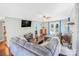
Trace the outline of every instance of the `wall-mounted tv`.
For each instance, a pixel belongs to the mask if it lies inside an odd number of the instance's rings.
[[[31,27],[31,21],[25,20],[21,20],[21,27]]]

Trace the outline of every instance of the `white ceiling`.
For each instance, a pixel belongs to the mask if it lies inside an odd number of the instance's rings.
[[[52,18],[52,20],[64,19],[65,18],[69,17],[71,14],[71,12],[74,6],[74,4],[68,3],[0,3],[0,16],[7,17],[20,18],[22,18],[28,20],[37,20],[42,21],[43,20],[43,16],[47,16]]]

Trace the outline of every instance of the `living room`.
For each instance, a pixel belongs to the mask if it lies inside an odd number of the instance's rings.
[[[34,4],[28,3],[30,4],[0,4],[0,6],[4,6],[3,7],[0,12],[2,12],[2,9],[4,13],[5,13],[7,14],[1,16],[7,16],[5,17],[1,17],[1,23],[3,20],[2,26],[6,29],[2,32],[5,32],[4,35],[6,34],[7,39],[6,39],[8,43],[7,42],[8,47],[12,48],[11,52],[14,52],[11,54],[15,56],[18,55],[32,55],[36,54],[34,55],[40,55],[38,56],[45,55],[46,54],[43,54],[42,53],[40,49],[40,52],[34,50],[30,50],[30,51],[34,53],[35,54],[29,53],[27,50],[27,54],[23,53],[26,51],[22,52],[19,52],[18,48],[19,47],[15,48],[16,45],[11,44],[11,40],[15,40],[13,42],[17,41],[18,39],[22,39],[27,41],[28,42],[32,43],[39,46],[36,47],[40,46],[38,45],[42,46],[47,46],[47,44],[49,44],[50,39],[53,39],[50,37],[56,37],[56,36],[58,37],[60,42],[59,43],[61,44],[57,46],[59,47],[56,49],[58,49],[56,53],[54,55],[53,53],[53,56],[56,55],[64,55],[68,56],[73,55],[78,55],[76,51],[77,51],[77,47],[78,48],[76,44],[77,44],[78,32],[77,34],[78,26],[77,28],[78,24],[78,18],[75,16],[79,15],[77,13],[78,4],[66,4],[62,3],[56,4],[49,3],[51,4],[42,4],[44,3],[38,4]],[[47,53],[48,50],[46,48],[42,47],[41,48],[41,49],[43,48],[47,50],[47,51],[44,52]],[[60,49],[60,46],[61,45],[63,46],[62,49]],[[25,49],[29,50],[29,46]],[[52,55],[51,53],[47,54],[46,55],[51,55]],[[4,9],[6,9],[7,7],[7,11],[4,11]],[[61,53],[59,50],[62,50]],[[22,47],[21,51],[23,49]],[[59,11],[57,10],[60,9]],[[15,51],[18,50],[17,52]],[[17,53],[18,52],[20,53]]]

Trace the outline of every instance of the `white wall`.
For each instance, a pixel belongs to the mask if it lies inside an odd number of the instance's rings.
[[[31,27],[26,27],[22,28],[21,25],[21,19],[12,19],[14,18],[10,19],[12,18],[8,19],[9,18],[5,19],[5,22],[7,34],[8,44],[9,42],[9,40],[13,37],[18,36],[22,36],[26,33],[30,33],[29,32],[33,33],[34,37],[35,35],[36,25],[37,23],[37,27],[38,35],[40,35],[41,22],[32,21]]]
[[[12,37],[19,36],[23,36],[23,34],[31,32],[34,34],[33,22],[32,22],[31,26],[32,25],[31,27],[27,27],[23,28],[21,26],[21,20],[19,20],[13,19],[15,20],[11,19],[6,19],[5,23],[7,32],[7,36],[8,42]]]
[[[76,41],[77,43],[76,42],[77,47],[76,45],[77,50],[77,54],[79,57],[79,4],[76,4],[75,11],[76,19],[77,31],[76,30],[77,34],[76,32],[77,39]],[[75,29],[74,28],[74,30],[75,30]]]
[[[70,18],[71,22],[74,22],[74,25],[72,25],[71,24],[70,29],[72,33],[72,44],[73,50],[77,51],[77,47],[78,49],[77,44],[78,38],[76,37],[79,37],[78,34],[78,9],[76,3],[73,9],[72,10],[72,14],[71,12]]]

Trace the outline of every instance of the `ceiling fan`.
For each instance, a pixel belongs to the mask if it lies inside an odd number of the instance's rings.
[[[53,18],[48,16],[43,16],[43,18],[47,20],[51,18]]]
[[[44,22],[49,21],[49,19],[53,18],[52,17],[43,15],[37,15],[37,17],[36,15],[34,19],[36,19],[37,21],[37,18],[40,22]]]

